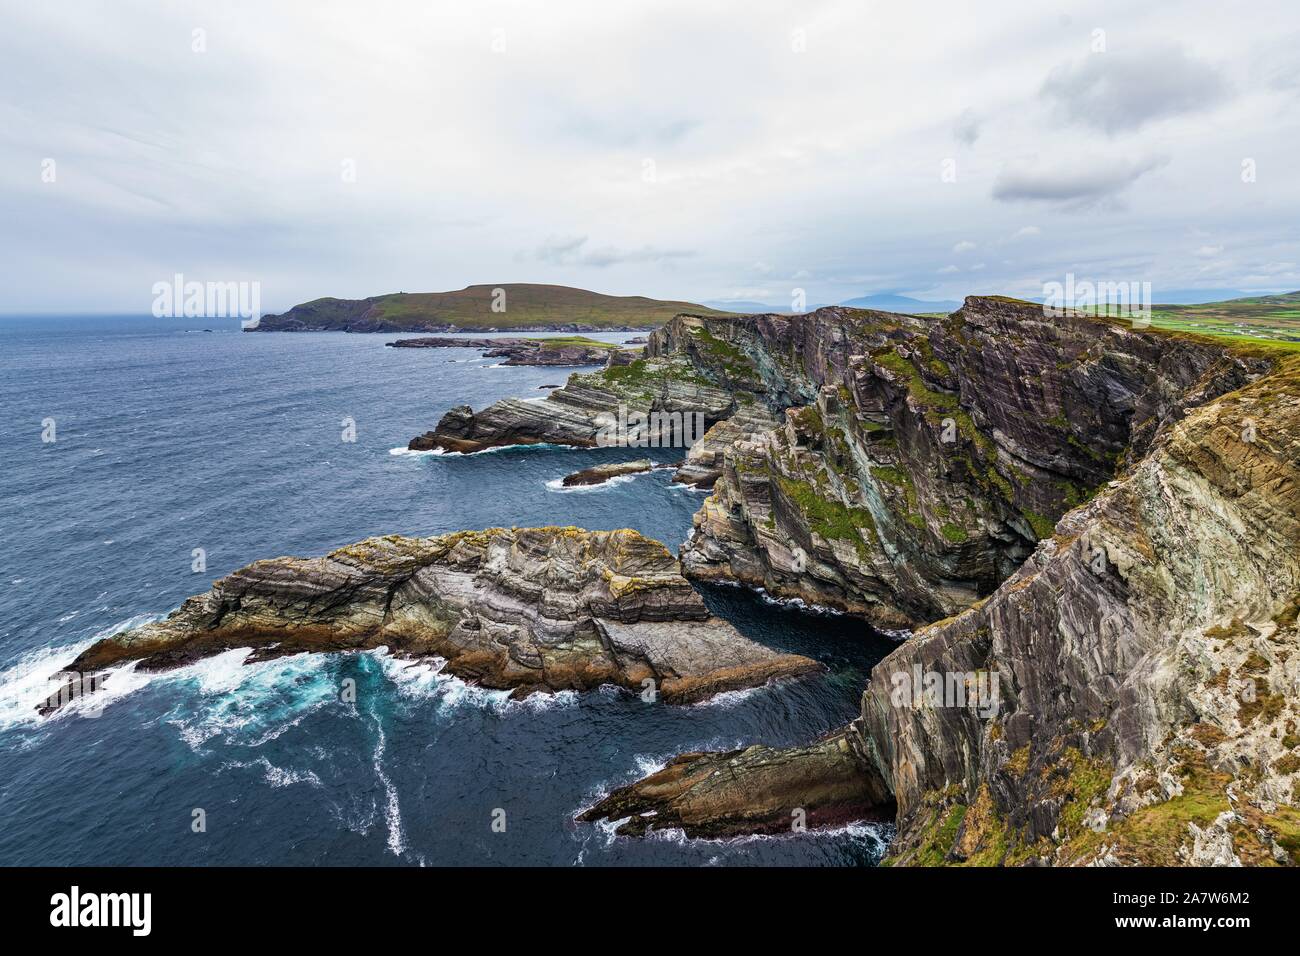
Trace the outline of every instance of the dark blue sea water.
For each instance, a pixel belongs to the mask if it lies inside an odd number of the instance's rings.
[[[432,534],[497,525],[572,524],[597,529],[630,527],[678,547],[702,495],[670,484],[664,470],[593,490],[560,492],[546,483],[598,461],[644,456],[642,450],[508,450],[467,457],[392,455],[454,404],[481,406],[504,396],[541,397],[540,385],[563,383],[568,371],[498,367],[469,350],[393,350],[383,335],[240,333],[230,321],[118,318],[0,318],[0,864],[870,864],[879,856],[881,830],[866,824],[823,833],[721,842],[684,840],[679,834],[632,841],[571,818],[610,788],[640,777],[680,751],[803,742],[852,718],[869,668],[892,644],[855,622],[779,608],[739,589],[708,590],[709,604],[756,640],[819,657],[830,672],[685,708],[651,703],[614,689],[516,702],[379,653],[298,656],[244,667],[238,651],[162,675],[113,674],[96,718],[71,709],[47,720],[34,709],[51,689],[46,678],[98,637],[169,612],[214,579],[261,557],[317,554],[376,533]],[[357,702],[340,702],[339,687],[347,676],[357,681]],[[195,548],[206,550],[206,571],[190,570]],[[344,418],[355,420],[356,442],[343,442]],[[505,810],[506,832],[490,827],[497,809]],[[206,832],[192,832],[196,809],[206,817]],[[54,419],[54,443],[41,441],[47,419]]]

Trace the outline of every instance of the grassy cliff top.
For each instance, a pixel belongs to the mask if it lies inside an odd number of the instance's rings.
[[[1195,305],[1154,305],[1152,312],[1152,325],[1159,328],[1229,339],[1248,345],[1267,345],[1300,351],[1300,291],[1280,295],[1252,297]]]

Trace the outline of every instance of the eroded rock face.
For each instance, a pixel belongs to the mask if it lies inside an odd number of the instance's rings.
[[[731,391],[704,378],[684,358],[630,359],[623,352],[612,354],[606,368],[599,372],[571,375],[565,387],[552,390],[543,402],[505,399],[477,412],[468,406],[458,406],[444,415],[434,430],[410,440],[410,449],[471,453],[501,446],[549,443],[585,447],[611,443],[609,439],[601,441],[602,428],[608,435],[611,422],[618,427],[613,443],[642,447],[688,447],[682,436],[684,418],[707,426],[731,415],[737,403]],[[655,413],[677,417],[662,420]]]
[[[385,647],[402,654],[445,658],[447,672],[490,688],[513,690],[517,695],[614,684],[643,692],[649,680],[665,702],[681,703],[820,669],[812,659],[774,652],[743,637],[730,624],[712,616],[664,546],[633,531],[589,532],[573,528],[532,528],[462,532],[430,538],[391,536],[369,539],[316,559],[282,558],[259,561],[216,582],[209,592],[189,599],[167,619],[112,636],[91,646],[67,670],[85,675],[132,659],[148,670],[178,666],[233,648],[252,647],[251,660],[304,651],[331,651]]]
[[[740,441],[726,454],[713,494],[704,504],[681,556],[688,575],[705,580],[738,580],[780,595],[863,615],[882,627],[906,627],[951,614],[986,596],[1021,565],[1062,514],[1086,500],[1125,462],[1138,459],[1187,408],[1243,384],[1263,366],[1206,343],[1186,340],[1083,317],[1046,318],[1038,305],[972,296],[961,310],[942,321],[829,308],[801,317],[761,316],[706,321],[709,329],[747,359],[771,393],[797,405],[785,409],[781,428]],[[661,334],[665,340],[690,338],[673,322]]]
[[[739,442],[749,440],[776,427],[776,420],[765,406],[755,401],[749,401],[740,405],[734,414],[712,426],[689,450],[685,460],[674,475],[673,481],[703,489],[711,489],[723,472],[726,454]]]
[[[1068,515],[1027,564],[982,605],[918,633],[874,670],[855,729],[898,800],[900,836],[895,852],[904,863],[926,857],[947,815],[981,807],[962,831],[970,855],[998,855],[995,861],[1197,863],[1223,849],[1225,812],[1234,859],[1300,859],[1300,731],[1300,638],[1294,621],[1300,602],[1300,366],[1294,359],[1286,368],[1191,412],[1155,440],[1155,448],[1093,501]],[[900,707],[890,698],[894,676],[918,664],[927,673],[990,671],[999,675],[1002,699],[996,716],[985,720],[967,710]]]
[[[1075,317],[1045,322],[1038,307],[986,298],[937,323],[826,310],[802,321],[761,315],[708,326],[747,359],[754,374],[792,402],[781,428],[737,441],[682,553],[688,574],[760,584],[774,593],[838,606],[878,621],[932,621],[877,666],[845,740],[867,765],[863,786],[879,786],[897,802],[896,864],[1208,864],[1300,862],[1300,364],[1300,359]],[[812,804],[816,787],[800,790],[799,749],[758,749],[753,758],[775,775],[749,820],[742,797],[724,786],[734,754],[692,754],[590,811],[630,818],[625,833],[681,818],[730,832],[762,829],[774,810]],[[692,332],[673,323],[652,339],[652,348],[689,349]],[[997,688],[993,695],[952,701],[980,686]],[[935,677],[939,697],[913,692]],[[710,805],[714,786],[728,795]]]

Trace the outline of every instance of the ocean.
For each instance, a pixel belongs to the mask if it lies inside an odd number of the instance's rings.
[[[821,659],[828,672],[678,708],[609,688],[515,701],[380,652],[295,656],[245,667],[237,650],[162,675],[114,672],[92,710],[38,718],[35,708],[54,688],[47,678],[99,637],[167,613],[223,575],[261,557],[317,554],[377,534],[432,535],[466,528],[567,524],[593,529],[634,528],[677,549],[704,495],[670,483],[666,469],[592,489],[557,491],[557,478],[600,462],[646,457],[646,449],[508,449],[470,456],[409,455],[400,450],[455,404],[482,406],[503,397],[541,398],[572,370],[502,366],[467,349],[386,349],[396,335],[242,333],[232,320],[68,317],[0,318],[0,859],[0,865],[872,865],[890,836],[886,825],[860,824],[829,831],[720,841],[692,840],[672,831],[642,840],[614,837],[609,826],[575,823],[572,817],[606,792],[651,772],[680,751],[803,743],[852,719],[870,669],[894,644],[858,621],[778,606],[744,589],[703,588],[709,606],[757,641]],[[339,687],[349,676],[357,682],[356,702],[340,701]],[[681,454],[664,448],[649,455],[668,462]],[[603,333],[594,337],[621,342],[633,333]]]

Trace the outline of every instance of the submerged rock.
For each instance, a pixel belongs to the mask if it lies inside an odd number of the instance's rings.
[[[617,477],[642,473],[659,468],[675,467],[670,464],[660,464],[648,459],[638,459],[633,461],[597,465],[565,476],[562,482],[564,487],[571,487],[597,485]]]
[[[281,558],[258,561],[216,582],[210,592],[187,599],[169,618],[102,639],[79,656],[66,670],[83,676],[130,660],[151,671],[179,666],[234,648],[251,648],[250,661],[305,651],[337,651],[382,647],[403,655],[444,657],[446,672],[489,688],[512,690],[516,696],[613,684],[677,703],[697,701],[716,693],[819,670],[820,664],[805,657],[778,653],[746,639],[728,623],[711,615],[665,546],[630,530],[590,532],[574,528],[494,529],[423,538],[375,537],[315,559]]]

